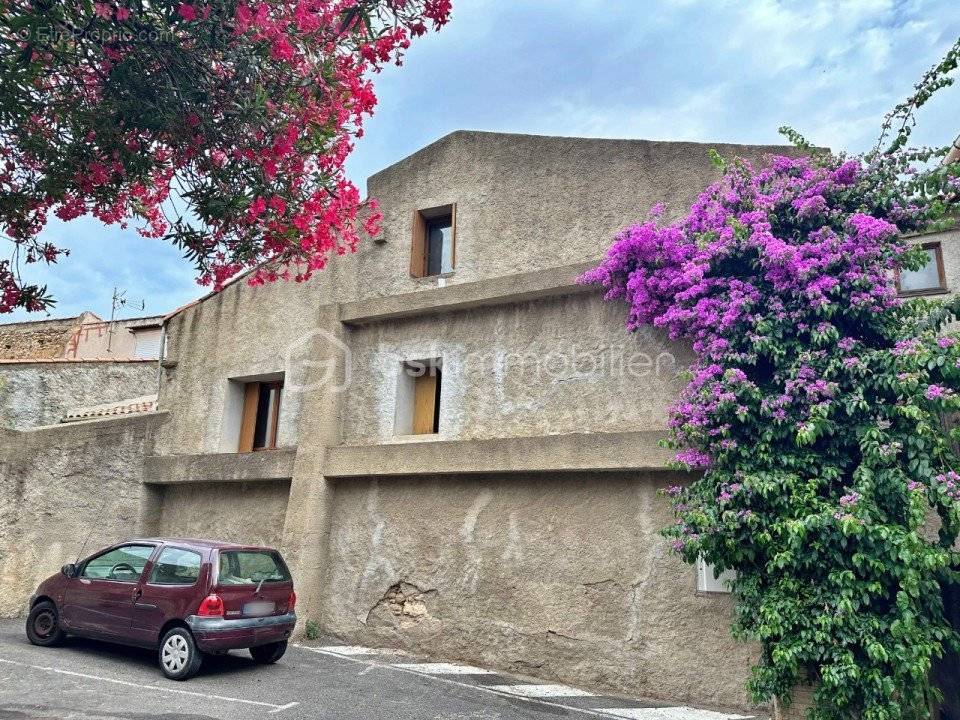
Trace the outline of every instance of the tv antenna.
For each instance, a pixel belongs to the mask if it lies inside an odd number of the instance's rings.
[[[108,326],[108,336],[107,353],[111,352],[114,324],[117,310],[129,306],[139,311],[145,310],[145,300],[133,301],[127,297],[127,291],[114,286],[113,290],[110,320]]]

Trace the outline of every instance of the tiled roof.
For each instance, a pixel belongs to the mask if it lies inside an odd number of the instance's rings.
[[[116,402],[85,407],[74,408],[67,410],[62,419],[61,423],[75,422],[97,418],[139,414],[157,411],[157,395],[153,394],[135,398],[127,399]]]

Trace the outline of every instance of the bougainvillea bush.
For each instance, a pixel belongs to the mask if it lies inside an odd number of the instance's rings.
[[[255,266],[254,284],[287,276],[301,280],[323,267],[331,254],[353,251],[362,232],[376,233],[379,217],[374,208],[362,218],[360,193],[344,174],[343,165],[376,101],[369,74],[390,61],[399,62],[411,38],[447,22],[451,0],[0,0],[0,230],[13,244],[13,256],[0,260],[0,313],[15,309],[42,310],[52,302],[45,289],[19,279],[20,263],[53,262],[67,251],[38,239],[50,212],[66,221],[89,213],[106,223],[135,224],[143,235],[173,241],[196,264],[201,282],[218,288],[240,271]]]
[[[922,300],[906,302],[896,295],[895,272],[920,267],[927,257],[904,237],[942,222],[954,182],[943,171],[921,191],[911,177],[910,154],[876,155],[870,160],[817,153],[774,157],[761,170],[741,161],[726,167],[722,179],[705,190],[681,222],[660,225],[657,216],[621,232],[603,264],[581,279],[608,287],[606,298],[629,304],[628,329],[652,324],[693,345],[697,358],[684,391],[672,410],[670,426],[680,465],[702,473],[687,486],[669,489],[677,523],[665,531],[677,552],[690,564],[701,556],[719,570],[735,569],[735,635],[760,641],[762,653],[749,685],[756,701],[789,700],[797,682],[817,683],[815,718],[926,718],[931,697],[927,678],[933,659],[958,638],[944,619],[940,587],[960,561],[954,545],[960,530],[960,466],[941,418],[960,407],[960,341],[940,328],[952,311]]]

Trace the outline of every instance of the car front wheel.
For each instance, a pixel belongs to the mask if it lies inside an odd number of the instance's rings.
[[[252,657],[257,663],[264,664],[271,664],[277,662],[284,654],[287,648],[287,641],[282,641],[249,648],[249,651]]]
[[[166,633],[161,640],[159,652],[159,662],[161,670],[167,678],[174,680],[185,680],[191,678],[199,671],[202,661],[202,653],[197,647],[189,630],[181,627],[175,627]]]
[[[50,601],[44,601],[36,604],[29,613],[26,622],[26,633],[29,641],[35,645],[49,647],[61,644],[66,636],[59,623],[59,615],[55,604]]]

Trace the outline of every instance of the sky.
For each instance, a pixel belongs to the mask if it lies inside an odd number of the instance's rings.
[[[347,165],[350,178],[364,190],[366,177],[454,130],[465,129],[570,136],[753,143],[779,143],[778,127],[788,123],[818,145],[854,152],[868,150],[875,142],[884,113],[908,95],[921,74],[938,60],[960,34],[960,15],[953,0],[522,0],[455,0],[451,22],[439,32],[414,41],[402,68],[390,67],[375,78],[379,104]],[[206,292],[195,283],[191,266],[173,246],[85,218],[64,224],[53,219],[43,233],[54,245],[70,247],[71,255],[52,268],[26,267],[25,278],[44,282],[59,301],[51,316],[64,318],[88,309],[109,318],[114,287],[125,291],[129,303],[117,316],[165,313]],[[919,115],[914,142],[944,146],[960,133],[960,87],[941,92]],[[42,319],[39,315],[19,312],[2,320]]]

